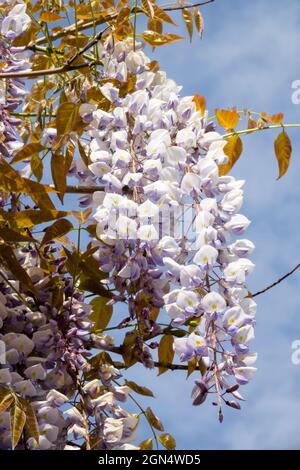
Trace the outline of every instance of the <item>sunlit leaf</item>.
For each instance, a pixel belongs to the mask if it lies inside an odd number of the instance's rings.
[[[150,439],[147,439],[143,441],[139,444],[139,449],[142,450],[152,450],[153,448],[153,442],[152,438],[148,438]]]
[[[10,391],[8,390],[2,390],[2,392],[0,396],[0,413],[4,412],[5,411],[11,406],[14,401],[14,397]]]
[[[193,10],[194,20],[196,28],[200,36],[201,37],[202,37],[204,29],[204,21],[202,15],[200,11],[197,7],[194,7]]]
[[[43,165],[42,161],[39,157],[38,155],[34,154],[31,159],[30,163],[32,172],[33,174],[37,179],[39,181],[42,179],[43,175]]]
[[[163,365],[171,365],[174,357],[173,342],[173,336],[171,335],[164,335],[161,339],[159,344],[158,351],[158,357],[159,361],[161,364],[159,368],[159,375],[167,371],[169,369]]]
[[[158,5],[154,4],[153,6],[154,14],[154,18],[158,19],[167,23],[177,26],[176,24],[168,14],[161,8]]]
[[[292,147],[290,139],[288,135],[284,129],[278,136],[275,141],[274,145],[275,153],[278,162],[279,170],[279,175],[277,179],[279,179],[287,172],[289,165],[292,152]]]
[[[72,223],[69,220],[65,219],[60,219],[56,221],[52,224],[52,225],[45,230],[45,234],[41,242],[41,245],[45,245],[51,241],[56,239],[68,233],[73,227]]]
[[[36,416],[33,408],[30,402],[27,400],[23,398],[18,398],[19,401],[22,408],[26,415],[25,429],[28,437],[33,437],[36,441],[38,444],[39,440],[39,428]]]
[[[149,44],[154,47],[156,47],[172,43],[179,40],[183,40],[184,38],[174,34],[160,34],[156,32],[152,31],[146,31],[141,34],[142,39]]]
[[[16,447],[22,435],[26,421],[26,415],[25,413],[19,405],[17,401],[16,400],[10,410],[11,424],[11,428],[12,450]]]
[[[227,143],[224,148],[224,152],[227,156],[228,158],[228,162],[219,166],[219,172],[220,176],[223,176],[227,174],[232,168],[239,158],[243,150],[243,144],[239,136],[238,135],[234,135],[230,137],[229,136]]]
[[[156,429],[162,432],[164,431],[164,427],[160,419],[155,415],[150,407],[148,407],[145,411],[145,412],[147,419],[152,426]]]
[[[192,14],[190,10],[186,8],[183,8],[182,10],[182,14],[188,33],[190,38],[190,42],[192,40],[193,32],[193,19]]]
[[[238,113],[234,110],[220,109],[216,109],[215,112],[218,122],[223,128],[228,129],[234,129],[237,125],[239,121],[240,117],[239,113]]]
[[[8,217],[7,220],[11,220],[15,223],[18,228],[29,228],[33,226],[54,220],[63,217],[70,215],[70,213],[65,211],[49,210],[41,210],[27,209],[29,210],[20,211],[13,215],[8,213],[7,214]]]
[[[126,385],[132,389],[135,392],[141,395],[150,397],[154,397],[154,395],[152,391],[149,388],[142,386],[139,385],[133,381],[127,380],[125,380]]]
[[[28,160],[33,156],[44,150],[44,146],[38,142],[33,142],[24,146],[17,152],[12,160],[12,163],[16,163],[24,160]]]
[[[204,115],[206,108],[206,101],[204,97],[204,96],[197,94],[193,96],[193,102],[194,102],[196,106],[196,110],[200,112],[201,116],[205,116]]]
[[[167,450],[174,450],[176,447],[176,442],[174,438],[168,433],[166,433],[164,434],[158,435],[158,439]]]

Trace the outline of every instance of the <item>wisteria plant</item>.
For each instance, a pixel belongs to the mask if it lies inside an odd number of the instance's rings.
[[[286,172],[291,154],[291,143],[281,113],[273,115],[238,109],[218,109],[210,117],[203,95],[181,96],[181,88],[161,70],[158,62],[149,58],[152,49],[184,38],[163,29],[175,30],[175,21],[184,20],[190,39],[194,31],[202,36],[204,23],[200,10],[215,0],[193,4],[180,0],[170,5],[153,0],[132,1],[56,0],[0,0],[0,431],[0,448],[28,450],[152,449],[154,445],[174,449],[176,444],[150,406],[144,409],[139,403],[138,394],[153,400],[153,391],[126,378],[126,370],[138,363],[161,374],[171,370],[191,377],[192,406],[213,404],[222,423],[225,407],[239,410],[244,399],[242,389],[255,374],[257,354],[250,349],[255,325],[256,303],[245,282],[254,267],[250,257],[255,245],[243,236],[250,222],[241,212],[244,180],[237,180],[228,174],[244,150],[241,135],[269,129],[280,129],[274,145],[281,178]],[[143,443],[139,438],[138,426],[141,419],[148,421],[150,435]],[[137,411],[126,409],[128,401],[132,401]]]

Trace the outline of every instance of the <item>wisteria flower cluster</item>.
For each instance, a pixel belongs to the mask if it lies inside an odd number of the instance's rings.
[[[77,450],[85,446],[91,432],[90,446],[95,449],[136,448],[130,443],[134,437],[133,432],[138,422],[137,417],[127,412],[119,405],[125,401],[130,390],[128,386],[117,386],[114,381],[122,376],[115,367],[104,362],[99,365],[98,373],[89,378],[90,364],[88,360],[99,345],[109,347],[112,343],[112,337],[92,333],[92,322],[89,317],[91,305],[84,302],[82,293],[73,287],[72,279],[63,273],[64,258],[53,259],[52,264],[55,268],[51,275],[47,276],[39,266],[39,256],[34,247],[30,246],[19,249],[17,255],[20,263],[31,278],[35,291],[35,296],[30,296],[20,291],[18,284],[7,272],[7,282],[0,282],[0,335],[1,353],[0,384],[31,404],[38,422],[39,436],[38,443],[28,428],[25,441],[19,443],[19,448],[35,450],[58,449]],[[11,427],[9,410],[0,414],[0,445],[2,449],[11,449]],[[55,280],[61,285],[64,300],[60,309],[55,306]],[[56,250],[47,245],[42,255],[46,258],[52,258]]]
[[[123,42],[107,41],[102,50],[104,84],[99,90],[111,104],[111,111],[107,112],[88,104],[81,105],[80,114],[89,125],[91,164],[83,170],[82,165],[73,170],[82,182],[95,180],[105,189],[94,194],[99,249],[97,256],[101,269],[109,274],[109,281],[118,291],[113,300],[127,302],[131,317],[139,315],[144,297],[148,299],[149,308],[164,307],[173,325],[189,324],[193,319],[197,326],[188,337],[174,339],[174,348],[181,361],[200,360],[205,370],[202,379],[197,381],[194,392],[194,404],[201,404],[210,392],[217,392],[219,403],[223,400],[230,406],[240,408],[238,402],[223,398],[227,390],[238,399],[243,399],[237,390],[240,384],[246,384],[255,372],[256,354],[249,351],[249,345],[254,336],[256,303],[249,297],[245,283],[254,266],[249,257],[255,247],[249,240],[236,238],[243,234],[251,222],[239,212],[243,201],[242,181],[219,175],[219,166],[228,161],[223,149],[225,142],[196,108],[193,97],[179,98],[180,88],[161,71],[156,71],[139,44],[134,48],[131,39]],[[170,220],[174,213],[183,212],[188,208],[194,209],[195,214],[189,221],[195,233],[192,241],[188,230],[179,237],[174,236]],[[136,77],[135,90],[123,98],[120,94],[120,88],[115,84],[126,82],[129,75]]]

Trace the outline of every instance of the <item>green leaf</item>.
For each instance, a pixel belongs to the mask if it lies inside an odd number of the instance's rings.
[[[159,361],[161,364],[159,368],[159,375],[167,371],[169,369],[166,367],[163,366],[165,365],[173,364],[172,363],[174,357],[173,342],[173,336],[171,335],[165,335],[161,338],[160,343],[158,349],[158,355]]]
[[[277,179],[279,179],[284,176],[288,169],[292,152],[292,147],[290,139],[288,135],[284,129],[278,136],[275,141],[274,146],[275,153],[278,163],[279,171],[279,175]]]
[[[144,396],[154,397],[154,395],[152,391],[148,388],[137,384],[133,381],[127,380],[125,380],[126,385],[131,388],[134,392]]]
[[[168,450],[174,450],[176,447],[176,442],[174,438],[168,433],[163,434],[157,436],[162,445]]]
[[[15,402],[10,411],[11,421],[11,428],[12,450],[16,447],[21,437],[26,421],[26,415],[25,413],[19,405],[17,400],[15,400]]]
[[[94,299],[89,303],[92,305],[93,309],[90,315],[90,319],[94,322],[94,330],[104,330],[109,323],[111,319],[113,311],[113,305],[107,305],[108,299],[104,297],[99,297]]]
[[[69,220],[65,219],[60,219],[56,221],[51,225],[51,226],[46,229],[45,234],[42,240],[41,245],[44,245],[55,239],[56,239],[68,233],[73,227],[72,223]]]
[[[145,411],[146,416],[148,421],[151,425],[153,427],[158,430],[163,432],[164,431],[164,427],[162,423],[159,418],[155,415],[150,407],[148,407]]]
[[[33,142],[23,146],[15,155],[11,162],[13,163],[17,163],[22,161],[31,159],[34,155],[36,155],[40,152],[46,148],[43,145],[38,142]]]

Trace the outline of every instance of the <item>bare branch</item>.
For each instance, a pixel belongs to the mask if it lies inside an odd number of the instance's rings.
[[[300,263],[299,263],[289,272],[270,285],[259,291],[251,295],[251,297],[255,297],[264,293],[271,289],[279,284],[294,273],[294,272],[300,268]]]
[[[92,194],[97,191],[104,191],[104,188],[100,186],[84,186],[68,185],[66,191],[64,192],[71,194]],[[55,188],[53,187],[55,186],[51,185],[49,186]]]
[[[216,0],[205,0],[207,1],[200,2],[195,4],[185,5],[174,7],[168,7],[162,9],[165,11],[176,11],[186,9],[188,9],[196,7],[204,6],[208,4],[212,3]]]

